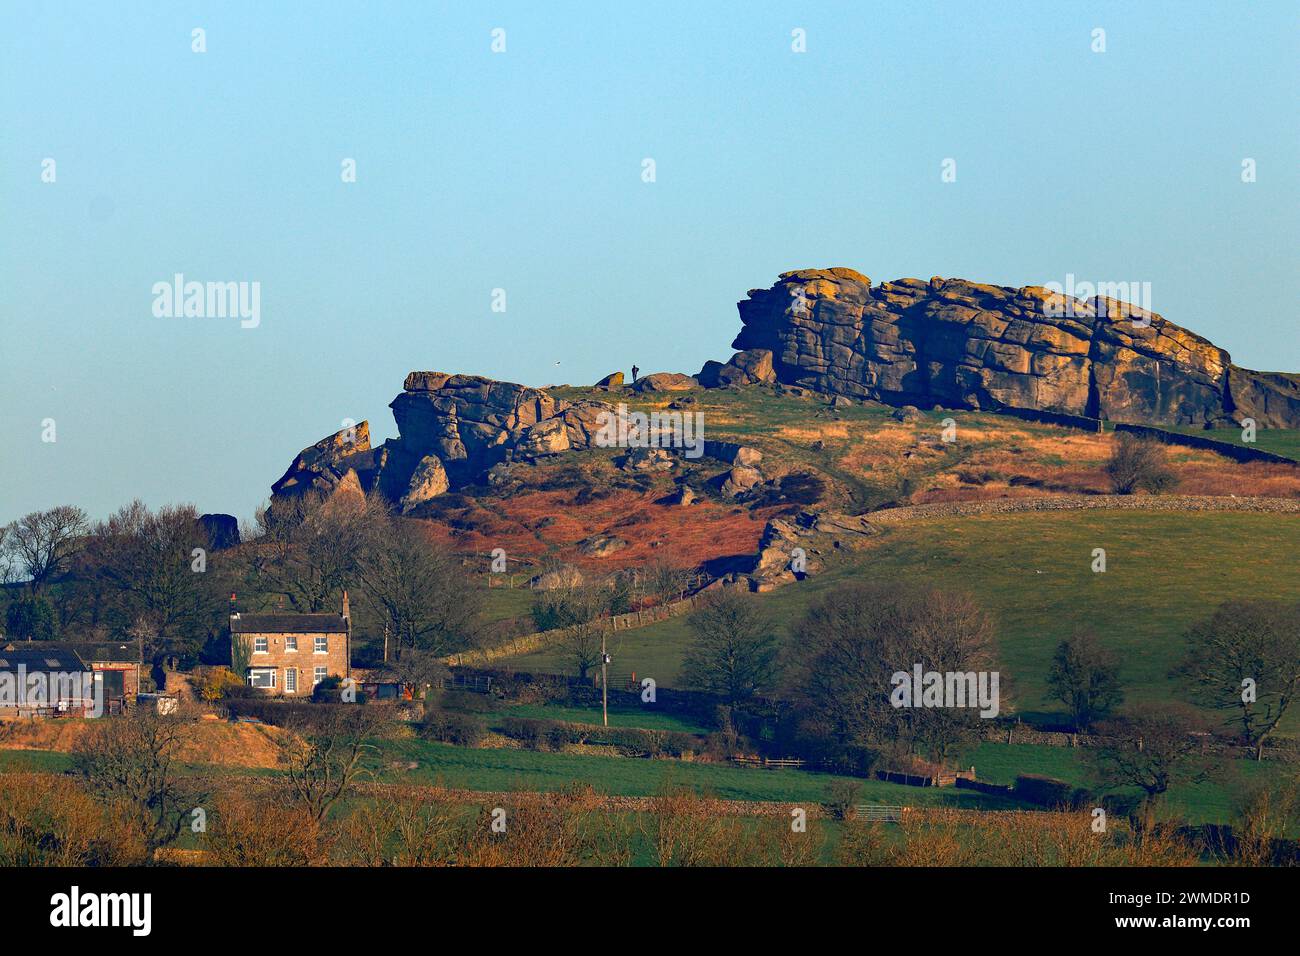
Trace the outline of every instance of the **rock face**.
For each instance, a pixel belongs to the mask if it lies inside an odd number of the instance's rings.
[[[614,411],[608,404],[590,401],[572,403],[558,401],[542,390],[470,375],[454,375],[437,372],[412,372],[407,376],[402,392],[391,404],[400,436],[372,449],[367,422],[331,435],[302,451],[272,489],[273,497],[293,496],[310,491],[327,496],[379,493],[408,513],[447,490],[484,480],[491,469],[504,463],[594,447],[603,415]]]
[[[713,361],[706,362],[700,373],[696,377],[701,385],[708,387],[724,387],[735,385],[770,384],[776,381],[772,352],[766,349],[749,349],[735,354],[726,364]]]
[[[873,288],[869,279],[849,268],[786,272],[771,289],[753,291],[738,306],[743,328],[733,344],[744,355],[770,351],[778,383],[897,405],[994,410],[1020,408],[1150,424],[1195,424],[1254,418],[1262,427],[1300,427],[1300,376],[1256,372],[1233,366],[1227,351],[1153,313],[1145,313],[1110,298],[1075,299],[1037,287],[1014,289],[954,279],[902,279]]]
[[[632,387],[636,392],[680,391],[695,388],[698,384],[694,378],[680,373],[662,372],[640,377]]]
[[[234,516],[222,513],[206,513],[199,516],[198,521],[208,538],[209,544],[212,550],[220,550],[240,545],[240,535],[238,521]]]
[[[422,504],[449,490],[449,480],[441,460],[434,455],[426,455],[417,467],[409,483],[407,492],[403,496],[400,502],[402,514],[409,514]]]

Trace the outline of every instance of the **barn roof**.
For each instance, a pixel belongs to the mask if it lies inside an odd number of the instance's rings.
[[[33,642],[36,646],[30,650],[25,647],[11,649],[7,647],[0,650],[0,671],[16,671],[21,664],[27,672],[86,672],[90,669],[75,652],[55,647],[47,647],[41,642]]]

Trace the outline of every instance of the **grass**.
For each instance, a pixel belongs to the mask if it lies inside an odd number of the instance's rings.
[[[479,589],[482,596],[483,606],[480,616],[483,622],[488,623],[520,618],[529,618],[535,593],[522,584],[518,587],[483,587]],[[483,576],[478,574],[477,578],[480,582]]]
[[[1168,795],[1167,808],[1172,814],[1192,824],[1229,821],[1234,817],[1236,797],[1253,786],[1281,787],[1296,780],[1294,771],[1284,762],[1238,759],[1211,769],[1207,779],[1195,783],[1175,785]],[[981,781],[1010,785],[1019,774],[1041,775],[1064,781],[1075,786],[1093,789],[1097,783],[1091,777],[1087,761],[1088,750],[1027,744],[1001,744],[984,742],[963,753],[958,762],[964,766],[974,766]]]
[[[798,648],[798,623],[810,605],[840,584],[867,577],[917,580],[968,591],[995,617],[1004,687],[1011,682],[1013,701],[1022,714],[1062,711],[1047,695],[1046,675],[1055,646],[1078,630],[1088,628],[1119,654],[1129,702],[1166,700],[1178,691],[1167,672],[1183,656],[1182,636],[1188,626],[1230,598],[1249,597],[1300,600],[1300,575],[1295,574],[1294,557],[1300,549],[1300,516],[1223,512],[1180,513],[1091,511],[989,516],[919,522],[887,530],[869,549],[838,559],[823,573],[757,597],[769,621],[791,647]],[[610,651],[619,671],[631,670],[671,687],[679,679],[681,658],[691,639],[689,618],[681,617],[617,634]],[[569,665],[550,650],[508,659],[504,663],[522,670],[565,672]],[[1107,572],[1092,573],[1092,549],[1106,549]],[[1300,724],[1292,713],[1283,728],[1292,731]]]
[[[791,770],[759,770],[712,764],[505,749],[469,749],[415,739],[387,741],[376,762],[382,779],[393,783],[438,784],[453,788],[494,791],[557,791],[576,782],[589,784],[610,795],[651,796],[669,781],[722,799],[783,802],[820,802],[826,799],[828,785],[837,780],[850,780],[861,785],[860,798],[864,803],[1004,809],[1020,806],[1011,800],[963,790],[909,787],[899,784]],[[416,770],[398,771],[388,766],[391,761],[419,763]]]
[[[1257,429],[1254,443],[1243,442],[1243,431],[1239,428],[1227,428],[1208,430],[1191,426],[1181,426],[1170,429],[1178,432],[1257,449],[1300,460],[1300,429]]]
[[[71,770],[74,765],[74,758],[72,754],[62,752],[35,750],[0,750],[0,772],[20,773],[25,772],[38,772],[61,773]]]
[[[649,706],[633,709],[611,708],[609,712],[609,726],[614,727],[706,734],[710,729],[679,715],[655,711]],[[600,724],[602,719],[601,708],[581,708],[547,704],[518,704],[505,706],[490,716],[489,723],[498,722],[505,717],[535,718],[589,724]]]

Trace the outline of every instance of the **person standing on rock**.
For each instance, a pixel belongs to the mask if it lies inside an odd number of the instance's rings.
[[[633,365],[631,369],[632,380],[634,384],[638,378],[639,368],[635,365]]]

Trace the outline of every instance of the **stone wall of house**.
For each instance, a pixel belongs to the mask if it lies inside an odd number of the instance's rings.
[[[348,637],[346,633],[313,634],[307,633],[274,633],[262,634],[244,633],[233,636],[244,641],[250,646],[249,663],[250,668],[274,667],[277,671],[276,686],[269,694],[299,697],[311,696],[314,684],[314,670],[318,667],[326,667],[326,676],[345,677],[349,675]],[[291,668],[297,671],[297,690],[291,693],[286,690],[285,671]],[[315,653],[314,646],[317,637],[326,638],[328,650],[324,653]],[[254,652],[255,638],[267,639],[267,651],[263,653]],[[289,650],[291,639],[297,639],[297,650]],[[239,675],[247,680],[248,674]]]

